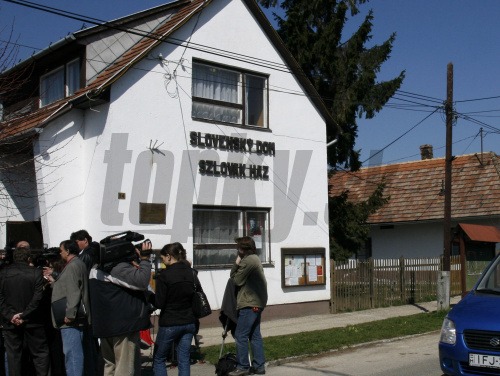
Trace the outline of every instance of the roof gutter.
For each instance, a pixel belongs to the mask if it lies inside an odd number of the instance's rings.
[[[50,45],[44,49],[38,52],[33,54],[29,57],[18,64],[1,73],[2,75],[7,74],[18,69],[27,64],[33,61],[36,61],[58,49],[76,40],[75,34],[71,33],[62,39]]]

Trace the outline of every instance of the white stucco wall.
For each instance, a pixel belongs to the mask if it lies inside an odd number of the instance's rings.
[[[390,229],[380,229],[380,227],[372,227],[371,231],[372,243],[372,258],[398,258],[403,256],[407,258],[434,257],[440,256],[443,252],[443,228],[441,223],[428,223],[416,225],[396,225]]]
[[[281,248],[306,247],[324,247],[326,253],[325,276],[329,276],[327,208],[326,132],[324,121],[306,95],[294,95],[303,90],[290,73],[272,69],[267,62],[260,66],[234,59],[235,53],[269,62],[284,63],[241,1],[217,0],[175,34],[174,38],[231,52],[229,58],[163,43],[112,86],[110,103],[84,111],[74,110],[49,125],[41,135],[37,151],[46,164],[40,164],[39,176],[42,181],[39,186],[44,236],[49,245],[56,245],[73,231],[85,228],[98,240],[117,232],[132,230],[146,235],[157,248],[174,241],[182,242],[188,251],[188,258],[192,258],[192,205],[220,205],[270,208],[271,258],[273,265],[265,268],[270,304],[279,304],[330,299],[329,282],[322,286],[281,288]],[[269,75],[269,132],[191,120],[191,75],[193,57]],[[248,138],[275,143],[277,155],[271,156],[194,147],[188,143],[191,131]],[[236,162],[269,166],[270,180],[223,178],[199,175],[197,163],[200,159]],[[199,275],[213,308],[219,308],[230,269],[217,270],[201,270]],[[167,203],[166,225],[141,225],[138,221],[139,202]],[[125,193],[126,199],[118,200],[118,192]],[[150,151],[151,145],[159,150]]]
[[[21,240],[19,239],[7,239],[6,224],[10,221],[33,221],[38,220],[39,212],[35,173],[34,160],[29,156],[25,156],[12,154],[2,156],[0,163],[0,247],[3,248],[9,240]]]
[[[442,222],[430,222],[426,223],[393,225],[395,227],[388,229],[381,229],[380,226],[372,226],[370,234],[372,241],[372,258],[398,258],[402,256],[406,258],[435,257],[443,255],[444,251],[444,231]],[[451,227],[455,227],[460,222],[472,224],[500,227],[500,219],[474,219],[468,218],[458,221],[452,221]],[[500,243],[497,243],[497,249],[500,249]]]

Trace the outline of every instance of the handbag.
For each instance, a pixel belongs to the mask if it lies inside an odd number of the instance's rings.
[[[211,314],[212,312],[210,305],[206,296],[199,282],[194,270],[193,269],[194,285],[194,291],[192,303],[192,310],[195,317],[199,319],[207,316]]]

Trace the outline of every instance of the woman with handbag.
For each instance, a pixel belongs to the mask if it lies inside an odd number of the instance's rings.
[[[164,245],[160,252],[160,257],[166,268],[162,270],[156,280],[155,306],[161,310],[159,318],[159,327],[155,342],[153,357],[153,370],[155,376],[167,376],[166,360],[175,342],[177,346],[178,376],[190,376],[190,350],[192,341],[197,329],[196,325],[197,319],[193,312],[192,305],[194,294],[195,275],[186,259],[186,251],[179,242]]]

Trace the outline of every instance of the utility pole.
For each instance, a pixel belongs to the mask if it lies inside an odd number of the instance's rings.
[[[451,209],[452,187],[452,163],[453,159],[452,152],[452,136],[453,114],[453,64],[449,63],[447,67],[447,96],[445,105],[446,125],[446,144],[445,167],[444,207],[444,218],[443,222],[444,234],[444,244],[443,267],[438,285],[438,309],[449,309],[450,299],[450,271],[451,267],[450,263],[451,251]]]

